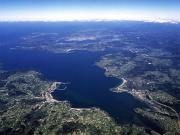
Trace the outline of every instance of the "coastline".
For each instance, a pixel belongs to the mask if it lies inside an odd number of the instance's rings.
[[[120,85],[115,88],[114,88],[113,92],[119,93],[123,92],[127,92],[129,91],[123,88],[124,86],[128,81],[126,79],[122,78],[121,77],[122,83]]]
[[[53,95],[52,97],[52,92],[53,92],[59,87],[57,86],[65,83],[59,82],[53,82],[48,89],[49,90],[42,95],[46,100],[45,102],[52,103],[57,103],[64,102],[59,100],[54,99]],[[72,106],[70,110],[77,111],[90,111],[94,109],[92,108],[97,109],[101,110],[103,113],[104,113],[108,115],[108,117],[106,118],[110,119],[111,118],[108,113],[104,111],[99,108],[94,107],[86,108],[74,108]]]
[[[48,91],[43,94],[43,96],[46,100],[46,102],[62,102],[60,101],[59,101],[53,98],[52,93],[53,92],[59,87],[56,85],[60,85],[63,83],[61,82],[53,82],[48,89]]]
[[[142,102],[146,103],[149,106],[158,112],[164,114],[164,112],[163,112],[159,109],[157,108],[159,108],[158,105],[161,106],[165,106],[163,107],[167,108],[173,112],[174,112],[176,119],[177,117],[177,121],[178,125],[180,122],[180,118],[178,112],[171,107],[162,103],[159,102],[153,99],[153,97],[151,97],[148,90],[143,90],[145,91],[133,89],[132,90],[128,90],[123,88],[124,86],[128,81],[123,78],[121,78],[123,81],[121,85],[120,85],[116,88],[115,89],[113,92],[120,93],[125,92],[130,94],[134,97]]]

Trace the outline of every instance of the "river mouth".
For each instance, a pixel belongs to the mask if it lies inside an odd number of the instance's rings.
[[[98,61],[102,54],[93,52],[79,51],[74,53],[66,54],[58,54],[50,53],[45,51],[25,50],[17,50],[1,49],[0,54],[0,61],[4,64],[4,68],[11,71],[14,70],[18,71],[31,70],[35,70],[41,72],[45,79],[62,82],[68,83],[66,90],[55,90],[51,95],[57,100],[63,101],[65,100],[71,103],[72,107],[79,108],[83,108],[96,107],[101,109],[105,111],[118,123],[136,123],[136,115],[134,111],[135,108],[144,106],[143,104],[127,93],[123,93],[119,94],[110,91],[110,89],[119,85],[122,81],[115,78],[109,77],[105,77],[104,70],[96,66],[94,63]]]

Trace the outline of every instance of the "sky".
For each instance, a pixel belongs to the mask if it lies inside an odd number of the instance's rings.
[[[62,21],[85,20],[156,20],[160,19],[169,20],[176,20],[180,21],[180,0],[0,0],[0,21]]]

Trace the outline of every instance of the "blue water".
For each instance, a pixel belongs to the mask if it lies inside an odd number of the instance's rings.
[[[104,70],[97,67],[95,64],[100,58],[103,54],[102,53],[82,52],[77,52],[70,54],[56,54],[44,51],[26,50],[11,50],[8,48],[18,45],[18,39],[34,32],[57,32],[62,34],[62,36],[72,33],[78,30],[93,28],[110,28],[113,26],[114,30],[116,30],[116,26],[121,27],[122,30],[127,30],[128,27],[124,24],[109,23],[106,24],[102,23],[80,23],[75,23],[0,23],[0,62],[4,63],[3,67],[8,70],[15,71],[21,71],[34,70],[38,71],[42,73],[44,79],[55,81],[66,82],[70,82],[65,91],[56,90],[53,94],[53,97],[59,100],[66,100],[70,102],[73,107],[96,107],[100,108],[105,111],[111,116],[119,123],[136,123],[137,121],[136,116],[133,109],[140,106],[144,106],[145,105],[135,99],[130,95],[126,93],[117,94],[110,91],[110,89],[120,84],[122,81],[115,78],[109,78],[104,75]]]
[[[109,78],[104,75],[104,71],[96,66],[94,62],[98,61],[101,55],[100,53],[80,52],[69,54],[55,54],[43,51],[26,51],[10,50],[6,48],[0,48],[0,61],[4,64],[4,68],[8,70],[15,71],[21,71],[34,70],[38,71],[42,73],[44,78],[50,80],[65,82],[71,83],[67,85],[67,89],[63,91],[61,90],[57,90],[53,93],[53,97],[58,100],[67,100],[71,103],[72,107],[79,107],[83,108],[92,107],[97,107],[109,113],[109,115],[113,117],[116,121],[120,123],[129,122],[135,122],[135,114],[133,109],[143,104],[139,102],[130,95],[126,93],[119,94],[111,92],[110,89],[116,86],[122,81],[115,78]]]

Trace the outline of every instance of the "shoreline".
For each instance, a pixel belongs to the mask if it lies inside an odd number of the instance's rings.
[[[127,80],[123,78],[120,78],[123,80],[121,85],[119,86],[122,87],[123,87],[126,82],[127,84]]]
[[[62,102],[60,101],[59,101],[53,98],[52,93],[53,92],[59,87],[56,85],[60,85],[63,83],[61,82],[53,82],[48,89],[48,91],[43,94],[43,96],[46,100],[46,102]]]
[[[129,81],[125,80],[127,79],[121,78],[122,82],[121,84],[114,88],[113,92],[119,93],[124,92],[128,92],[128,90],[124,89],[123,90],[124,85]]]
[[[127,82],[128,81],[123,78],[122,79],[123,81],[121,85],[120,85],[116,88],[115,89],[113,92],[120,93],[124,92],[128,93],[134,97],[142,102],[143,102],[149,106],[150,107],[154,109],[158,112],[163,113],[161,110],[156,110],[158,109],[158,105],[163,106],[167,108],[173,112],[174,112],[175,116],[176,118],[177,116],[177,121],[178,125],[180,122],[180,118],[178,112],[171,107],[165,104],[159,102],[153,99],[148,93],[150,91],[144,90],[146,91],[132,89],[132,90],[123,89],[123,87]]]
[[[52,97],[52,92],[53,92],[59,87],[56,85],[67,84],[69,83],[55,82],[53,82],[48,89],[49,90],[45,93],[44,93],[43,97],[47,100],[44,102],[53,103],[57,103],[64,102],[59,100],[54,99],[53,95]],[[91,109],[95,107],[85,108],[77,108],[71,107],[70,111],[71,110],[75,110],[77,111],[90,110],[88,111],[93,110]],[[102,111],[101,108],[100,110]]]

